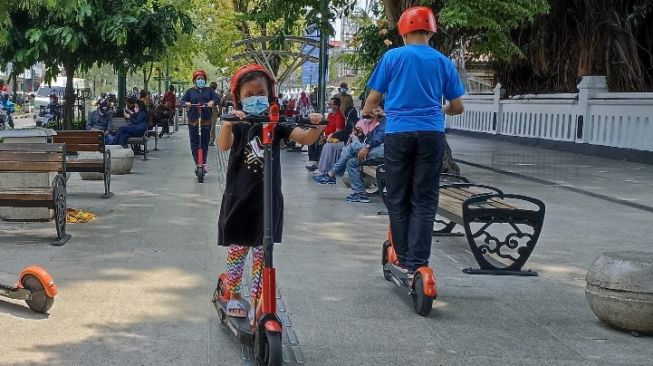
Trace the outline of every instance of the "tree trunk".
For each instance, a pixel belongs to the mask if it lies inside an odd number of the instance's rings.
[[[18,85],[17,78],[17,74],[15,74],[13,78],[13,93],[12,100],[15,104],[17,100],[17,93]]]
[[[235,12],[243,13],[244,14],[248,12],[248,0],[232,0],[232,4]],[[246,21],[240,21],[235,24],[236,28],[240,31],[244,38],[251,38],[251,31]],[[246,47],[249,52],[253,50],[252,44],[247,44]]]
[[[70,130],[74,119],[74,105],[76,100],[76,96],[74,92],[73,84],[74,72],[76,67],[70,64],[65,64],[64,67],[66,74],[66,85],[64,99],[65,99],[64,110],[64,130]]]
[[[143,78],[144,84],[144,90],[149,90],[149,82],[151,78],[153,70],[153,62],[151,62],[149,71],[148,73],[147,66],[143,66],[143,74],[144,80]]]
[[[631,0],[624,1],[612,0],[597,1],[593,0],[549,0],[550,9],[548,14],[537,17],[533,24],[524,26],[512,32],[512,39],[524,52],[526,58],[502,64],[497,64],[495,68],[498,79],[506,88],[507,94],[512,95],[535,93],[544,93],[575,92],[579,78],[586,75],[607,75],[608,85],[611,91],[641,91],[653,86],[653,64],[648,56],[653,51],[642,36],[651,34],[647,24],[651,23],[653,15],[643,10],[636,21],[632,18],[635,1]]]
[[[402,12],[401,6],[402,0],[383,0],[384,9],[388,23],[388,29],[392,29],[396,28],[398,20]]]
[[[147,71],[146,66],[143,66],[143,80],[144,90],[148,90],[148,84]]]
[[[118,110],[121,111],[126,107],[127,89],[127,70],[123,69],[119,69],[118,72],[117,82],[118,90],[118,103],[119,107]]]

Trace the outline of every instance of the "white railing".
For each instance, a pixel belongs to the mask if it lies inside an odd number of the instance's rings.
[[[608,93],[605,78],[598,76],[584,77],[578,86],[579,92],[575,94],[558,94],[532,95],[500,99],[501,92],[500,85],[496,87],[493,94],[468,95],[464,97],[465,113],[459,116],[447,117],[447,125],[450,129],[558,141],[563,141],[649,151],[653,151],[653,93]]]
[[[474,105],[474,109],[469,109],[462,115],[447,117],[447,124],[450,128],[463,130],[474,131],[489,133],[495,133],[494,116],[495,116],[494,105],[494,94],[479,94],[471,96],[467,96],[465,100],[465,104],[470,103]]]

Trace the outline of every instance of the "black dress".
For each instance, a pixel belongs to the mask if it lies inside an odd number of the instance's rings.
[[[263,150],[256,152],[260,146],[261,125],[251,126],[247,124],[234,124],[232,129],[234,140],[230,153],[227,174],[226,185],[221,205],[218,226],[218,245],[227,246],[234,244],[246,246],[258,246],[262,244],[263,236],[263,194],[264,190],[263,173]],[[275,243],[281,242],[283,225],[283,199],[281,187],[280,141],[289,137],[293,127],[277,126],[272,150],[273,208],[273,239]]]

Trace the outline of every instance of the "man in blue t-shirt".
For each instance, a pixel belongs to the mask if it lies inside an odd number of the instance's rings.
[[[385,111],[387,120],[385,134],[385,161],[387,192],[387,201],[393,244],[399,263],[392,263],[397,269],[410,276],[420,267],[428,265],[430,255],[433,224],[438,204],[439,176],[441,172],[445,145],[445,114],[452,115],[461,114],[464,109],[461,98],[465,92],[455,67],[448,58],[429,46],[429,40],[437,28],[434,14],[429,7],[418,6],[406,10],[400,18],[398,25],[399,33],[403,38],[405,46],[390,50],[384,54],[368,82],[371,91],[365,103],[363,115],[371,115],[385,94]],[[450,102],[442,107],[443,98]]]

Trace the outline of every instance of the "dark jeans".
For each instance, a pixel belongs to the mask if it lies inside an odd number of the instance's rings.
[[[324,145],[319,145],[317,142],[309,146],[308,149],[309,161],[319,161],[319,159],[321,155],[322,147]]]
[[[113,145],[125,145],[126,141],[129,137],[142,137],[146,131],[142,128],[140,128],[133,126],[121,126],[118,130],[113,140]]]
[[[160,137],[161,137],[165,134],[170,134],[170,125],[169,127],[170,120],[166,118],[162,118],[160,122],[161,124],[162,130],[161,128]]]
[[[410,133],[386,134],[385,139],[385,162],[387,193],[387,203],[392,234],[393,244],[401,264],[409,268],[415,269],[428,264],[431,248],[433,224],[438,205],[439,181],[445,145],[445,135],[441,132],[408,132]]]
[[[196,165],[198,161],[198,150],[200,142],[199,137],[198,125],[194,126],[190,124],[188,126],[189,130],[190,142],[192,153]],[[202,143],[203,157],[203,163],[206,164],[210,137],[210,132],[211,126],[203,124],[201,128],[202,138],[201,145]]]
[[[7,122],[9,126],[13,129],[15,126],[13,120],[13,118],[11,114],[7,114]]]

